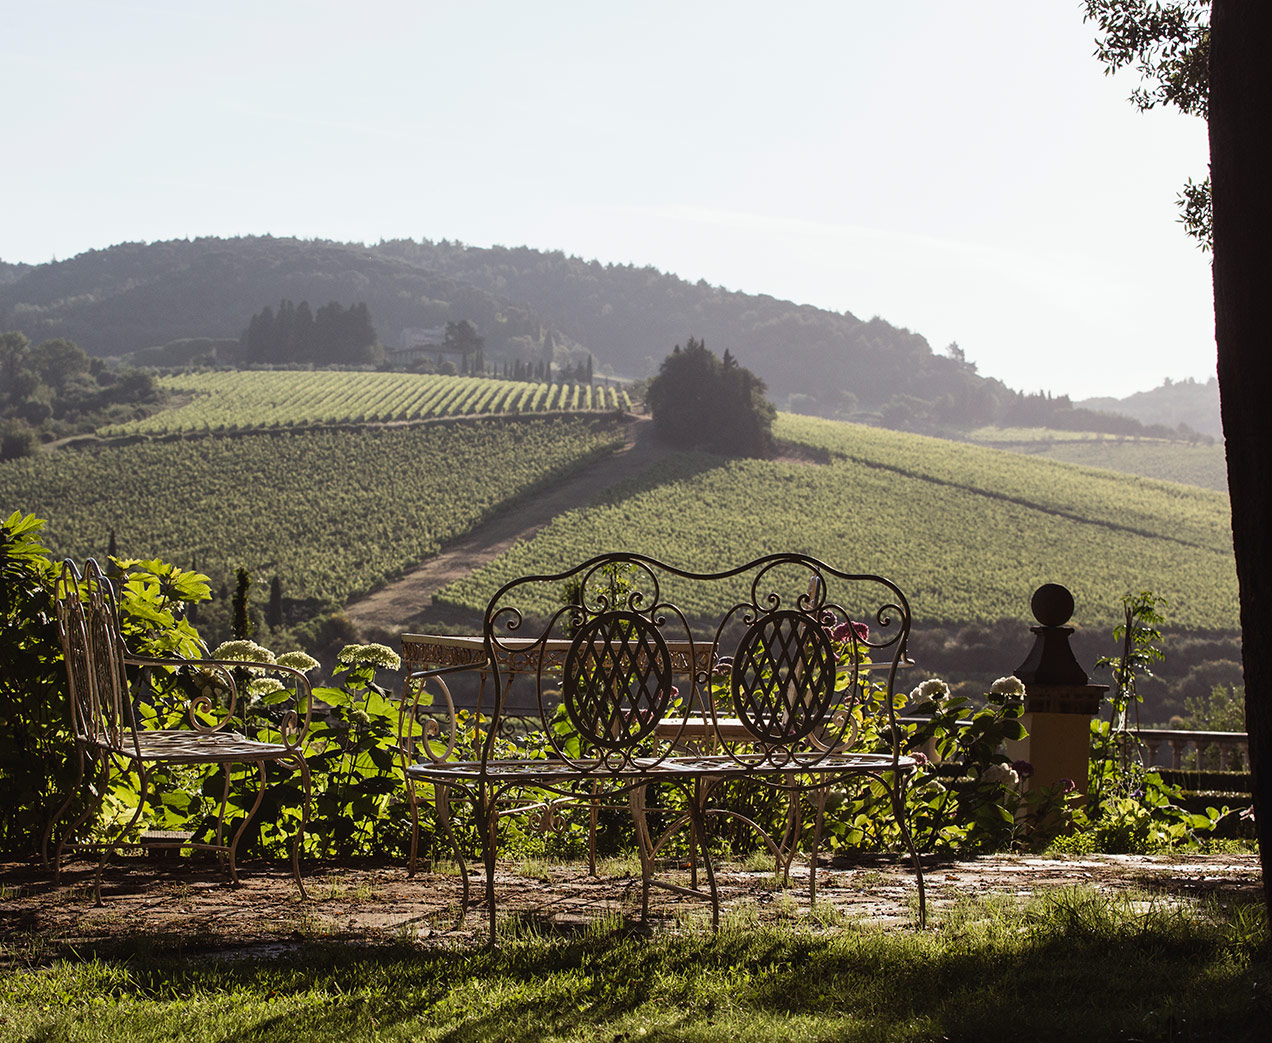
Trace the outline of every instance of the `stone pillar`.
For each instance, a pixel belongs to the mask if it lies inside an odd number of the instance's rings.
[[[1070,591],[1058,584],[1045,584],[1034,593],[1030,606],[1039,625],[1030,628],[1036,639],[1028,658],[1013,673],[1024,683],[1026,691],[1022,723],[1028,734],[1024,740],[1008,744],[1010,757],[1030,762],[1034,772],[1025,785],[1029,789],[1052,786],[1062,779],[1071,779],[1079,792],[1086,794],[1089,772],[1090,719],[1098,714],[1108,685],[1089,684],[1088,675],[1076,661],[1068,640],[1074,629],[1064,625],[1071,618],[1075,604]]]

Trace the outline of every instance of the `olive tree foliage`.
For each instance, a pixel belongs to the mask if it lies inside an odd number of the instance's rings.
[[[1209,104],[1210,0],[1085,0],[1085,19],[1095,24],[1099,32],[1095,54],[1109,75],[1125,68],[1134,68],[1141,76],[1141,85],[1133,91],[1129,99],[1142,112],[1164,105],[1174,107],[1186,114],[1206,118]],[[1212,238],[1211,180],[1209,175],[1201,181],[1188,180],[1178,198],[1180,220],[1188,235],[1196,239],[1203,250],[1210,250]]]

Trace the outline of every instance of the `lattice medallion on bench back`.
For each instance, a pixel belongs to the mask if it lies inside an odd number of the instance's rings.
[[[665,713],[672,696],[672,662],[666,641],[652,622],[635,612],[613,611],[596,616],[578,629],[567,655],[562,680],[562,697],[568,716],[582,738],[610,750],[626,749],[648,736]]]
[[[802,739],[824,723],[835,699],[836,654],[826,630],[806,613],[793,610],[783,610],[767,614],[745,632],[734,654],[731,683],[733,703],[744,726],[762,742],[789,744]]]

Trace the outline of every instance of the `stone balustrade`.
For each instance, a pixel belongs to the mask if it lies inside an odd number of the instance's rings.
[[[1248,770],[1249,764],[1248,736],[1242,732],[1199,731],[1168,729],[1139,729],[1138,736],[1147,748],[1147,766],[1184,770],[1216,769],[1220,771],[1235,771]],[[1206,756],[1211,751],[1217,751],[1217,764]]]

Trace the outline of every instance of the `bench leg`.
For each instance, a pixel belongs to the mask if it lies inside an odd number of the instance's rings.
[[[475,803],[478,830],[482,846],[482,853],[486,874],[486,896],[488,908],[489,934],[488,946],[492,949],[496,947],[497,941],[496,917],[495,872],[497,840],[497,822],[498,816],[494,795],[483,782],[479,788]]]
[[[815,803],[815,814],[814,827],[809,858],[809,896],[810,912],[816,901],[816,880],[820,841],[825,819],[825,809],[828,792],[827,787],[823,785],[813,791]],[[798,794],[792,794],[793,800],[798,800]]]
[[[705,826],[704,804],[710,787],[702,785],[701,780],[695,779],[692,788],[686,794],[691,826],[691,853],[695,847],[701,851],[703,865],[708,884],[712,906],[712,923],[713,931],[719,931],[719,894]],[[696,888],[696,871],[694,872],[694,885]],[[696,858],[692,861],[696,867]]]
[[[926,897],[922,863],[914,844],[905,813],[904,791],[909,781],[908,777],[896,780],[894,785],[888,786],[892,799],[894,814],[914,868],[918,890],[919,906],[918,922],[920,928],[926,927]]]
[[[649,829],[645,807],[646,803],[647,785],[638,785],[630,791],[629,797],[636,843],[641,865],[642,886],[641,891],[641,923],[646,924],[648,920],[650,882],[653,874],[654,845]]]

